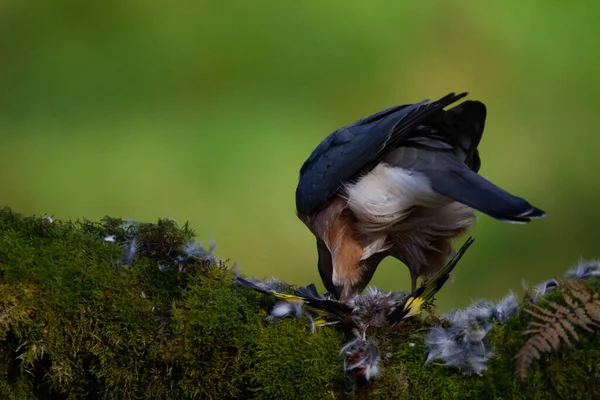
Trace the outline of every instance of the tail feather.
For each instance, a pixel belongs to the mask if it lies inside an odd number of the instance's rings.
[[[467,167],[432,171],[428,175],[433,190],[442,195],[448,197],[475,209],[501,221],[520,223],[527,223],[532,218],[541,218],[547,215],[544,211],[533,206],[524,199],[513,195],[497,186]]]
[[[486,107],[481,101],[467,100],[429,119],[426,126],[418,128],[417,131],[420,135],[430,136],[437,135],[451,144],[453,148],[453,152],[459,160],[465,164],[474,171],[478,172],[481,165],[481,161],[478,152],[478,146],[481,140],[485,126],[486,115],[487,113]],[[433,132],[426,132],[429,130]]]

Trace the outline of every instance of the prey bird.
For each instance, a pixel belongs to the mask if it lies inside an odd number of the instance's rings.
[[[447,110],[443,109],[468,95],[451,93],[434,102],[428,100],[389,108],[334,131],[320,143],[301,167],[296,194],[297,215],[316,237],[319,272],[325,287],[336,298],[342,300],[362,291],[368,284],[381,261],[389,255],[404,263],[410,271],[412,290],[416,289],[418,277],[429,278],[442,268],[454,251],[451,241],[465,233],[470,225],[475,222],[475,209],[500,221],[523,223],[545,216],[545,212],[526,201],[505,191],[478,174],[481,164],[478,148],[485,126],[486,108],[481,101],[465,101]]]
[[[279,300],[272,309],[266,320],[275,320],[291,316],[297,319],[309,319],[313,332],[320,326],[336,324],[347,331],[351,329],[355,337],[344,345],[340,351],[340,355],[344,354],[343,371],[358,384],[362,384],[379,375],[381,356],[373,337],[381,338],[381,334],[400,325],[406,320],[421,313],[425,306],[438,292],[449,278],[450,274],[474,240],[469,238],[446,265],[429,278],[417,289],[411,293],[401,292],[384,292],[374,287],[369,287],[364,294],[354,293],[344,302],[332,299],[329,292],[321,296],[313,284],[295,289],[290,293],[291,286],[275,280],[262,281],[254,278],[246,278],[236,273],[235,282],[239,285],[247,287]]]
[[[470,237],[447,264],[428,279],[417,289],[410,293],[400,292],[392,292],[386,293],[376,288],[370,287],[363,296],[355,292],[345,303],[332,299],[329,292],[321,296],[313,284],[295,289],[292,293],[279,292],[273,284],[278,282],[263,281],[237,276],[234,281],[240,285],[250,288],[281,301],[271,312],[270,319],[280,318],[289,315],[301,316],[306,313],[314,314],[316,318],[309,318],[315,326],[327,325],[335,323],[350,324],[360,327],[366,328],[370,326],[379,328],[393,326],[421,312],[424,304],[431,300],[443,286],[462,257],[475,240]]]

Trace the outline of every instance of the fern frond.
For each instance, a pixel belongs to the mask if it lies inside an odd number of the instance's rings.
[[[520,333],[523,335],[526,335],[534,333],[539,333],[540,331],[540,329],[528,329],[530,330],[526,330]]]
[[[560,321],[556,321],[553,325],[552,327],[552,331],[565,342],[568,346],[572,346],[572,344],[567,333],[563,327],[561,322]],[[576,341],[579,338],[577,337]]]
[[[531,335],[515,357],[517,362],[517,375],[520,380],[525,380],[529,368],[533,361],[540,358],[542,353],[558,349],[561,341],[570,346],[572,345],[571,338],[578,342],[579,336],[576,330],[576,326],[588,332],[592,332],[600,327],[600,299],[597,293],[593,292],[582,283],[571,279],[559,281],[559,285],[564,302],[564,305],[550,300],[545,307],[535,304],[531,304],[531,309],[524,310],[535,319],[530,322],[530,326],[535,328],[523,331],[522,335]]]
[[[579,337],[572,324],[568,321],[564,319],[560,319],[558,320],[565,330],[565,331],[570,333],[573,338],[577,341],[579,340]],[[560,318],[561,316],[557,317]]]
[[[542,314],[537,313],[534,311],[529,309],[525,309],[524,311],[536,318],[542,321],[547,322],[552,322],[554,314],[550,312],[549,313],[550,315],[545,314],[549,311],[542,308],[535,304],[531,304],[532,307],[539,308],[542,313]]]
[[[600,321],[600,302],[597,298],[594,303],[589,303],[585,305],[585,310],[586,312],[590,317],[591,318],[596,321]]]
[[[554,350],[557,350],[560,343],[561,333],[561,332],[555,325],[555,329],[549,329],[547,332],[546,340],[548,341]],[[568,336],[564,335],[565,339],[566,338],[565,342],[570,346],[572,345],[568,339]]]
[[[592,299],[598,299],[598,294],[590,291],[583,283],[576,281],[570,280],[565,281],[565,285],[569,290],[575,298],[584,304],[594,300]]]
[[[589,317],[584,308],[565,293],[565,289],[561,288],[561,292],[564,300],[568,307],[574,311],[575,315],[576,316],[572,317],[575,321],[571,320],[571,322],[577,321],[576,323],[589,332],[594,332],[590,327],[595,326],[599,326]],[[573,296],[575,296],[575,292],[572,291]],[[584,303],[585,301],[579,300]]]
[[[541,352],[548,352],[552,350],[552,348],[546,339],[546,335],[542,334],[543,335],[537,335],[532,337],[531,340],[532,345],[536,348]]]
[[[555,317],[555,313],[551,311],[536,304],[531,304],[531,306],[543,314],[551,319]],[[537,317],[537,318],[545,320],[545,319],[541,317]],[[530,312],[527,310],[526,310],[526,311]]]

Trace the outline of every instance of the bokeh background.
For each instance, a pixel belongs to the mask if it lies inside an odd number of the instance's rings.
[[[299,168],[315,146],[333,130],[386,107],[465,90],[488,105],[488,117],[481,149],[483,164],[481,173],[548,212],[548,217],[526,226],[499,223],[483,215],[472,232],[477,240],[456,271],[454,283],[445,287],[438,297],[442,308],[461,307],[480,297],[496,300],[512,289],[522,293],[522,278],[533,284],[560,274],[583,258],[599,257],[600,190],[599,169],[600,3],[591,1],[467,2],[340,1],[281,2],[264,0],[210,1],[105,0],[101,2],[5,0],[0,2],[0,204],[28,214],[48,214],[60,218],[98,219],[107,214],[146,222],[169,216],[181,223],[189,220],[201,240],[215,239],[219,256],[236,261],[244,274],[278,278],[295,284],[319,283],[314,238],[295,216],[294,195]],[[409,288],[408,269],[399,263],[388,259],[376,273],[372,283],[388,290]]]

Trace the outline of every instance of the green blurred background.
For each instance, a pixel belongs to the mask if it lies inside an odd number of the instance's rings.
[[[440,97],[451,91],[466,90],[489,107],[482,148],[482,174],[548,212],[548,217],[526,226],[499,223],[483,215],[472,232],[477,241],[455,273],[455,280],[438,295],[442,308],[464,306],[481,296],[496,300],[512,289],[522,293],[521,279],[534,283],[562,273],[581,258],[600,257],[598,242],[600,186],[598,178],[600,59],[600,3],[589,1],[471,2],[331,1],[318,2],[110,0],[101,2],[0,0],[0,202],[26,214],[48,214],[60,218],[98,219],[106,214],[145,222],[168,216],[182,223],[189,220],[201,240],[216,239],[218,255],[236,261],[245,275],[272,276],[296,284],[319,282],[314,238],[295,216],[294,195],[300,166],[320,140],[335,129],[391,105]],[[407,268],[389,259],[379,269],[372,283],[386,289],[405,289],[410,285]]]

